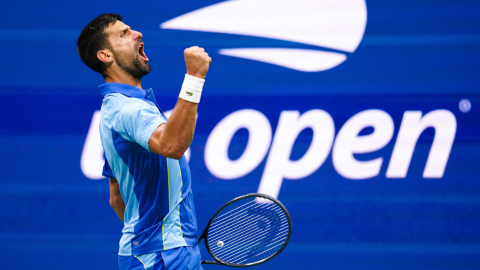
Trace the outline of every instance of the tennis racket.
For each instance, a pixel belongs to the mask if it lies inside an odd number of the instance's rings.
[[[256,193],[251,193],[234,199],[227,203],[214,214],[201,236],[199,242],[204,238],[206,247],[209,253],[216,261],[202,261],[201,264],[213,264],[230,266],[235,267],[247,267],[257,265],[267,261],[271,259],[282,252],[288,243],[291,235],[292,225],[290,216],[284,205],[276,199],[267,195]]]

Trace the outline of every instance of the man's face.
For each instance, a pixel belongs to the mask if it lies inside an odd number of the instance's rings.
[[[139,80],[145,75],[149,73],[151,69],[148,63],[149,59],[144,52],[144,44],[142,40],[142,33],[133,30],[121,21],[117,21],[117,22],[107,27],[106,31],[114,56],[116,62],[121,69]]]

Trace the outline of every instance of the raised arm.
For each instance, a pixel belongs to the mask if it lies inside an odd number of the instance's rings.
[[[203,48],[195,46],[185,50],[184,52],[187,74],[196,78],[186,78],[180,96],[167,124],[159,125],[150,138],[148,143],[150,151],[169,158],[180,159],[189,146],[193,138],[195,127],[198,103],[201,92],[188,91],[188,88],[184,88],[187,83],[193,84],[194,86],[202,84],[208,70],[211,59]]]

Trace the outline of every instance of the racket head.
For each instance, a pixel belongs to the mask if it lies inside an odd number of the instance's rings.
[[[264,194],[256,193],[252,193],[235,198],[219,209],[210,220],[201,238],[204,238],[206,247],[210,255],[218,262],[224,265],[236,267],[247,267],[257,265],[267,261],[271,259],[282,252],[288,243],[290,239],[292,228],[292,224],[290,215],[284,205],[275,198]]]

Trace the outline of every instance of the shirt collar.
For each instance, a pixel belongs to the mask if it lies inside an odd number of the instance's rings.
[[[110,93],[118,93],[122,94],[126,96],[143,99],[147,98],[146,97],[146,92],[147,91],[140,88],[130,85],[121,83],[106,83],[99,86],[100,91],[102,95],[103,96],[104,96]],[[150,89],[147,90],[149,92],[152,90]]]
[[[99,86],[100,91],[103,97],[104,96],[110,93],[119,93],[129,97],[141,99],[145,100],[148,103],[152,105],[157,107],[162,114],[164,114],[156,101],[154,94],[153,89],[142,89],[131,85],[119,83],[106,83]]]

